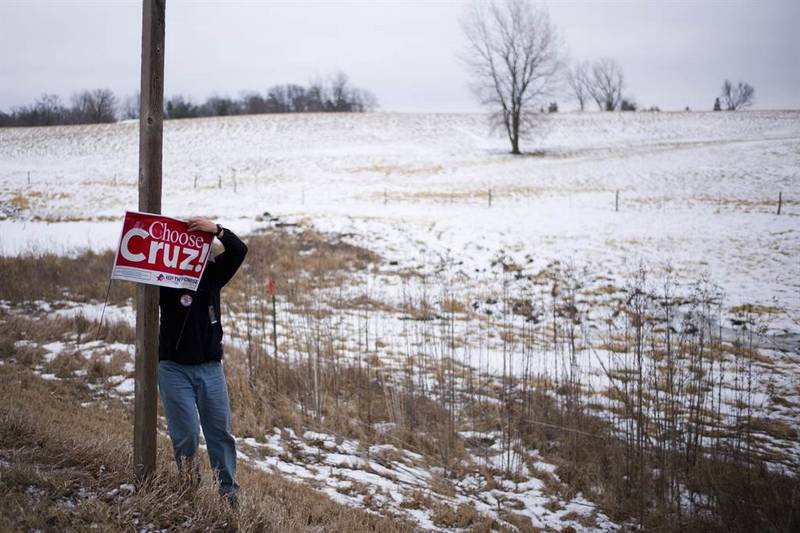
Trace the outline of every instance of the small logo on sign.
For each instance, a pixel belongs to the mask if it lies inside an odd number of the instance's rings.
[[[192,296],[188,294],[181,295],[180,302],[184,307],[188,307],[191,305],[192,301]]]

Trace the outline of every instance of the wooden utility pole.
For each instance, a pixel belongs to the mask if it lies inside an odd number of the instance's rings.
[[[161,214],[162,173],[163,89],[165,20],[165,0],[143,0],[139,165],[139,211]],[[157,377],[158,349],[158,317],[159,287],[151,285],[138,284],[136,292],[136,346],[135,371],[134,458],[135,473],[138,479],[143,480],[154,472],[156,459]]]

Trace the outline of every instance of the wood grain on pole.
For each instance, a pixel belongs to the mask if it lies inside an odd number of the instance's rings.
[[[140,120],[139,171],[139,210],[143,212],[161,213],[164,50],[165,22],[165,0],[143,0]],[[158,349],[158,318],[159,288],[151,285],[138,284],[136,294],[136,347],[135,370],[134,445],[134,466],[137,479],[142,480],[154,472],[156,461],[157,377]]]

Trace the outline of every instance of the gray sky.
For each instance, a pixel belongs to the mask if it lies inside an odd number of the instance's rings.
[[[235,96],[243,89],[262,90],[277,83],[306,83],[312,78],[343,69],[354,84],[373,91],[383,111],[473,111],[478,109],[467,87],[468,75],[457,57],[464,45],[458,21],[465,4],[459,1],[235,1],[197,2],[167,0],[165,94],[184,94],[199,101],[213,93]],[[756,87],[756,108],[800,108],[800,45],[798,39],[800,0],[601,1],[550,0],[546,3],[573,59],[589,59],[607,56],[617,59],[625,71],[628,93],[642,106],[658,105],[663,109],[709,109],[724,79],[746,80]],[[41,92],[56,93],[67,101],[72,93],[83,88],[109,87],[120,96],[133,94],[138,87],[141,29],[141,3],[137,1],[2,0],[0,10],[0,110],[32,102]]]

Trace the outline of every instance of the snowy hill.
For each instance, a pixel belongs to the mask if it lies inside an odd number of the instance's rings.
[[[781,310],[772,325],[781,332],[797,332],[800,319],[800,236],[796,217],[800,214],[800,154],[800,111],[723,113],[579,113],[550,115],[537,136],[523,145],[535,155],[520,157],[507,156],[506,140],[489,132],[484,116],[463,114],[374,114],[266,115],[166,121],[164,136],[164,213],[180,216],[206,212],[246,231],[262,212],[309,219],[320,229],[353,234],[353,239],[408,265],[450,251],[477,268],[499,250],[532,252],[538,264],[565,257],[612,273],[632,268],[640,259],[652,264],[670,263],[687,280],[705,272],[725,289],[730,306],[751,302]],[[116,245],[120,213],[136,206],[138,125],[124,124],[0,130],[0,214],[3,218],[0,249],[10,254],[26,247],[66,249],[88,246],[106,248]],[[783,197],[782,216],[775,216],[779,192]],[[80,221],[76,224],[40,224],[33,221]],[[616,190],[619,194],[619,212],[615,212]]]
[[[437,530],[541,528],[572,530],[614,530],[634,523],[649,505],[656,521],[689,515],[694,526],[738,521],[741,497],[756,498],[780,516],[787,502],[756,487],[781,486],[800,466],[800,434],[795,430],[800,397],[795,378],[800,367],[800,111],[727,113],[568,113],[551,115],[515,158],[500,135],[490,133],[483,115],[451,114],[262,115],[167,121],[164,132],[164,213],[174,216],[209,215],[246,236],[251,251],[246,264],[225,292],[226,363],[240,463],[309,485],[339,503]],[[0,325],[0,358],[6,379],[31,370],[48,384],[76,386],[90,409],[130,408],[133,386],[131,285],[117,284],[100,325],[110,254],[91,254],[116,246],[123,210],[137,208],[138,124],[0,129]],[[274,345],[268,325],[273,316],[261,288],[268,276],[279,286]],[[735,494],[745,466],[753,466],[754,488]],[[710,498],[720,482],[732,492]]]

